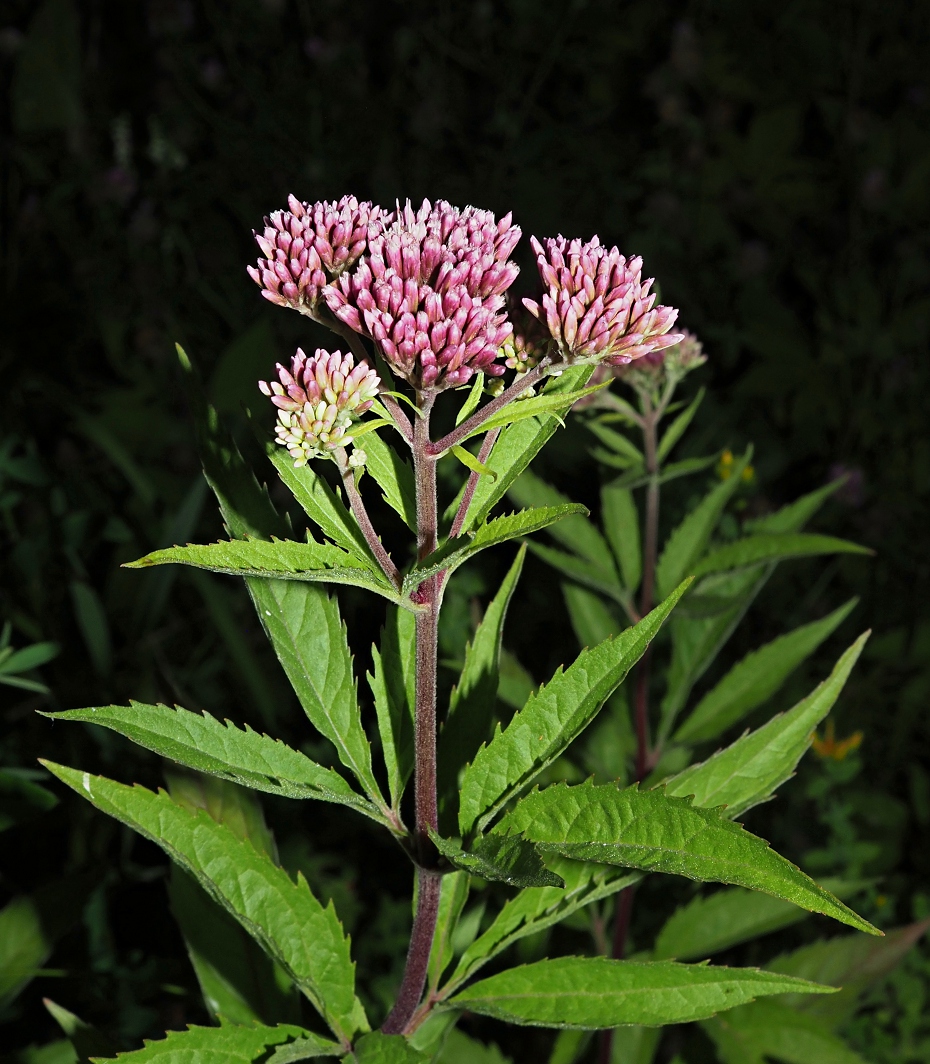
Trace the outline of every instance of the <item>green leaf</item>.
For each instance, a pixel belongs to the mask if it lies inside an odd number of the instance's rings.
[[[490,836],[478,839],[469,850],[463,850],[459,840],[445,839],[430,829],[430,836],[440,853],[455,867],[490,881],[499,882],[518,887],[563,887],[565,882],[560,877],[547,869],[533,846],[518,836]]]
[[[512,1064],[511,1058],[504,1056],[495,1044],[484,1044],[473,1039],[454,1028],[448,1032],[438,1055],[434,1059],[434,1064]]]
[[[527,545],[530,551],[554,568],[581,584],[591,588],[621,603],[624,601],[624,592],[616,578],[611,580],[604,570],[585,559],[530,540]]]
[[[287,1024],[275,1027],[255,1026],[238,1026],[226,1024],[220,1027],[189,1027],[185,1032],[170,1031],[162,1041],[147,1041],[143,1049],[121,1054],[118,1058],[120,1064],[208,1064],[249,1064],[274,1060],[280,1064],[280,1059],[268,1054],[273,1047],[293,1044],[299,1039],[327,1047],[330,1056],[341,1055],[344,1051],[334,1043],[327,1043],[299,1027]]]
[[[576,366],[563,371],[559,377],[550,377],[543,390],[544,395],[558,394],[561,398],[561,407],[553,413],[543,413],[513,424],[504,429],[496,442],[486,463],[498,475],[496,481],[490,477],[480,478],[468,510],[465,531],[470,531],[484,522],[497,502],[501,500],[513,482],[526,468],[556,430],[561,422],[559,414],[565,414],[573,401],[565,396],[577,388],[583,387],[593,372],[593,366]]]
[[[506,705],[514,709],[522,708],[536,687],[535,681],[530,674],[506,648],[502,648],[500,660],[500,671],[497,692],[498,699]]]
[[[373,433],[365,440],[364,449],[367,457],[365,468],[374,478],[382,490],[385,501],[397,512],[411,530],[416,530],[416,513],[415,490],[412,467],[395,450],[382,440],[377,433]]]
[[[413,590],[425,579],[441,571],[452,572],[470,558],[482,550],[537,531],[568,516],[588,511],[578,503],[563,506],[535,508],[494,518],[477,529],[474,534],[460,536],[447,541],[435,551],[414,566],[404,580],[404,589],[407,594]]]
[[[94,873],[61,878],[45,885],[32,894],[15,896],[0,912],[0,1007],[8,1005],[28,983],[50,955],[57,940],[77,922],[91,892],[99,881],[98,874]]]
[[[116,1052],[111,1043],[97,1028],[89,1024],[73,1013],[46,997],[42,1001],[46,1009],[59,1025],[72,1044],[80,1064],[86,1064],[91,1056],[98,1057],[112,1057]]]
[[[668,961],[650,962],[619,961],[602,958],[565,957],[537,962],[504,971],[469,987],[452,999],[449,1005],[517,1024],[561,1028],[601,1029],[626,1024],[661,1025],[699,1020],[752,1000],[759,996],[786,992],[829,993],[830,989],[807,981],[783,982],[773,974],[761,970],[689,965]]]
[[[612,482],[601,490],[602,520],[605,534],[620,568],[624,587],[630,594],[635,593],[639,586],[642,573],[642,556],[639,525],[639,514],[631,491]]]
[[[510,403],[491,415],[464,438],[467,439],[494,429],[506,427],[531,418],[535,419],[545,415],[563,417],[566,409],[579,400],[597,392],[608,386],[609,382],[603,382],[592,386],[564,392],[550,393],[547,389],[541,394],[530,397],[521,397],[516,401]]]
[[[751,458],[751,448],[734,463],[731,476],[712,489],[698,505],[673,532],[667,541],[658,562],[656,573],[658,595],[663,598],[688,575],[693,572],[728,502],[739,486],[742,472]]]
[[[263,1064],[291,1064],[310,1059],[341,1057],[344,1052],[343,1048],[315,1034],[307,1033],[294,1041],[277,1047],[269,1057],[262,1058]]]
[[[645,461],[643,453],[627,436],[608,427],[599,420],[590,420],[586,423],[590,431],[596,435],[601,442],[623,461],[625,467],[632,465],[643,465]]]
[[[453,688],[448,714],[441,730],[438,743],[438,773],[442,819],[451,818],[454,825],[461,769],[471,760],[481,743],[489,738],[495,714],[499,676],[503,628],[511,598],[521,574],[526,552],[525,544],[520,549],[500,588],[488,608],[470,643],[466,646],[465,661],[458,684]],[[451,826],[445,826],[443,830],[452,830]]]
[[[30,770],[8,768],[0,770],[0,832],[13,826],[29,822],[57,805],[59,800],[53,793],[34,781],[38,773]]]
[[[822,619],[800,627],[752,652],[735,665],[701,700],[674,735],[673,742],[689,744],[714,738],[767,700],[779,690],[789,675],[841,624],[859,601],[854,598]]]
[[[556,1037],[548,1064],[578,1064],[591,1040],[591,1033],[583,1030],[561,1030]],[[641,1061],[638,1057],[628,1053],[620,1059],[631,1064],[651,1064],[651,1061]],[[638,1027],[624,1027],[615,1030],[612,1043],[616,1045],[618,1033],[630,1031],[643,1031],[649,1029]]]
[[[925,935],[930,925],[930,918],[887,932],[882,939],[864,938],[858,935],[845,935],[816,942],[774,959],[766,967],[772,971],[813,979],[840,988],[830,1008],[810,1009],[807,1003],[792,996],[785,999],[785,1003],[815,1015],[823,1026],[836,1027],[851,1018],[862,994],[893,971],[912,947]]]
[[[687,408],[678,415],[665,432],[658,446],[657,457],[659,463],[663,462],[689,426],[703,399],[706,389],[702,387]]]
[[[799,531],[814,515],[828,498],[843,486],[846,478],[840,478],[800,498],[771,514],[747,521],[745,526],[747,531],[754,533],[772,533],[785,534]]]
[[[267,856],[277,865],[277,849],[274,837],[267,825],[258,796],[248,789],[232,782],[174,765],[165,766],[165,775],[171,800],[189,812],[205,811],[215,822],[226,825],[241,841],[247,841],[259,852]]]
[[[833,707],[868,637],[867,631],[841,656],[830,676],[807,697],[786,713],[775,717],[762,727],[745,735],[704,762],[692,765],[665,783],[668,795],[693,796],[696,806],[711,807],[725,805],[727,817],[735,817],[768,798],[778,786],[792,775],[798,762],[810,745],[814,729]]]
[[[761,562],[767,562],[837,553],[871,554],[875,552],[849,541],[830,536],[799,533],[766,533],[746,537],[712,551],[693,569],[696,576],[742,568]]]
[[[501,834],[520,834],[544,853],[552,852],[577,860],[597,861],[624,867],[682,875],[692,879],[743,886],[779,897],[811,911],[823,913],[860,930],[881,934],[784,858],[772,851],[767,843],[721,815],[718,809],[705,809],[684,798],[673,797],[661,790],[641,790],[635,785],[622,791],[612,784],[597,786],[589,781],[576,786],[561,784],[537,791],[521,800],[494,830]]]
[[[592,521],[583,512],[573,516],[569,516],[549,528],[549,535],[573,552],[579,555],[599,568],[610,582],[617,583],[617,576],[610,549],[607,543]],[[575,505],[570,499],[528,471],[522,474],[509,489],[508,494],[513,501],[524,507],[561,507]]]
[[[368,1029],[364,1011],[354,992],[354,966],[349,955],[349,944],[331,904],[325,909],[312,894],[301,874],[295,882],[248,842],[240,840],[228,826],[217,823],[205,812],[189,812],[163,792],[156,794],[139,786],[129,787],[104,778],[44,761],[53,774],[96,806],[160,846],[241,923],[283,967],[340,1038],[348,1040],[358,1031]]]
[[[685,459],[666,465],[659,476],[659,485],[664,484],[681,477],[703,471],[718,461],[718,454],[708,456]],[[638,486],[632,484],[628,487]],[[643,482],[647,482],[645,477]]]
[[[737,887],[717,891],[709,896],[698,896],[673,914],[659,932],[652,958],[687,960],[703,959],[728,948],[795,924],[808,917],[807,911],[791,903],[766,894]],[[820,884],[840,898],[849,897],[864,884],[830,880]],[[865,939],[870,943],[879,940]]]
[[[358,1064],[428,1064],[430,1058],[413,1047],[407,1039],[400,1035],[386,1035],[379,1031],[375,1031],[360,1038],[354,1050],[354,1057]]]
[[[109,675],[112,668],[112,639],[105,609],[96,590],[84,580],[77,579],[70,582],[69,588],[76,621],[88,651],[92,663],[97,674],[102,677]],[[6,682],[11,683],[11,677],[5,677]]]
[[[443,875],[441,882],[441,893],[436,928],[433,938],[429,960],[427,986],[431,993],[437,989],[441,978],[454,956],[454,934],[469,894],[469,873],[461,871]]]
[[[773,1059],[788,1064],[868,1064],[865,1060],[824,1028],[820,1022],[778,1002],[756,1002],[730,1011],[724,1016],[705,1021],[702,1026],[714,1043],[722,1064],[766,1064]]]
[[[39,642],[12,653],[0,659],[0,673],[17,673],[26,672],[45,664],[57,657],[60,652],[60,644],[53,642]]]
[[[414,758],[415,652],[415,617],[411,612],[399,609],[390,610],[383,630],[381,649],[372,648],[374,673],[367,676],[374,697],[383,754],[388,772],[389,786],[393,810],[399,811],[402,794],[413,768]]]
[[[481,817],[481,825],[487,823],[504,804],[558,757],[592,720],[611,693],[617,688],[642,655],[687,586],[687,581],[636,626],[592,649],[583,651],[567,671],[557,670],[551,681],[532,695],[523,710],[516,714],[503,732],[499,728],[491,742],[481,747],[464,776],[460,800],[459,828],[463,836],[468,835]]]
[[[562,589],[574,631],[582,648],[596,646],[619,633],[619,626],[616,619],[604,603],[602,598],[590,591],[575,584],[563,583]]]
[[[475,375],[474,382],[465,401],[457,413],[455,422],[456,426],[462,424],[477,408],[484,390],[484,373],[480,371]]]
[[[497,479],[497,473],[488,466],[479,461],[477,457],[463,447],[459,446],[454,446],[450,449],[450,453],[472,472],[489,476],[493,479]]]
[[[244,731],[228,720],[222,723],[205,713],[195,714],[178,707],[172,709],[164,705],[148,705],[132,701],[129,706],[105,706],[42,714],[53,719],[82,721],[106,727],[126,736],[147,749],[186,766],[259,790],[292,798],[309,798],[349,805],[383,823],[381,814],[332,769],[322,767],[282,742],[257,733],[246,725]]]
[[[370,746],[362,724],[352,669],[352,659],[337,602],[320,588],[287,581],[270,580],[249,583],[259,617],[306,715],[317,730],[335,745],[340,761],[353,773],[376,806],[383,810],[386,806],[372,772]]]

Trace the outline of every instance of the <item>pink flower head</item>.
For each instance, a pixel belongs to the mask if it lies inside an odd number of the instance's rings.
[[[426,199],[416,212],[409,202],[397,210],[396,216],[370,231],[367,251],[353,272],[345,274],[323,292],[329,307],[345,324],[374,340],[393,369],[416,388],[437,390],[466,384],[478,369],[497,377],[505,371],[497,361],[502,345],[513,330],[505,314],[503,294],[517,276],[518,268],[507,259],[521,236],[508,215],[498,223],[491,212],[469,207],[462,211],[441,200],[432,206]]]
[[[650,292],[653,279],[641,280],[642,261],[638,256],[627,260],[616,247],[607,250],[595,236],[588,244],[560,237],[545,240],[545,249],[536,238],[531,238],[541,278],[546,290],[540,303],[527,299],[523,301],[529,312],[546,324],[564,362],[574,363],[606,361],[614,365],[622,365],[679,342],[682,335],[669,333],[679,313],[671,307],[655,306],[656,295]]]
[[[301,202],[292,195],[288,198],[289,211],[275,211],[266,220],[262,234],[255,232],[255,238],[264,256],[255,267],[248,267],[249,276],[262,288],[263,296],[276,304],[290,307],[313,317],[324,286],[358,261],[366,247],[369,226],[383,218],[382,209],[367,202],[359,203],[355,197],[345,196],[338,203],[325,201],[312,204]]]
[[[305,465],[311,457],[332,457],[332,450],[349,446],[354,440],[350,433],[352,422],[370,409],[380,386],[379,376],[363,361],[356,366],[352,355],[318,349],[313,357],[308,357],[299,347],[289,370],[278,363],[278,381],[258,383],[260,390],[271,398],[278,411],[277,442],[286,448],[297,466]]]

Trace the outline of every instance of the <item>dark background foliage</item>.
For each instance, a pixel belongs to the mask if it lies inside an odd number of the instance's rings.
[[[2,767],[33,770],[37,755],[157,785],[161,767],[112,737],[38,718],[34,710],[140,700],[180,701],[306,742],[295,707],[237,585],[185,571],[125,572],[118,564],[157,546],[221,534],[202,482],[172,348],[178,340],[191,352],[217,405],[248,445],[241,403],[255,404],[255,380],[296,345],[323,341],[299,318],[265,304],[243,269],[256,256],[249,231],[287,198],[443,198],[513,212],[526,233],[592,235],[639,255],[711,356],[701,374],[710,391],[696,427],[696,449],[756,443],[757,489],[750,506],[774,506],[845,471],[850,478],[819,524],[875,548],[875,560],[800,566],[779,579],[730,658],[856,592],[863,600],[843,634],[870,624],[877,633],[840,710],[840,734],[862,727],[861,775],[814,764],[765,821],[793,857],[819,847],[825,870],[879,875],[890,919],[903,923],[926,906],[927,850],[920,840],[930,823],[927,509],[930,457],[925,411],[930,325],[930,7],[897,0],[714,1],[507,0],[503,2],[292,0],[6,0],[0,25],[2,306],[0,316],[0,622],[10,621],[13,647],[54,639],[61,654],[32,677],[49,685],[48,695],[2,685]],[[68,798],[56,808],[6,831],[0,849],[0,902],[57,882],[77,902],[46,970],[1,1017],[9,1050],[56,1037],[43,994],[103,1026],[121,1046],[204,1018],[186,956],[165,902],[162,854]],[[285,859],[341,904],[370,979],[369,998],[384,1001],[404,945],[408,917],[403,870],[387,900],[377,900],[390,853],[338,812],[316,817],[268,803]],[[575,649],[553,617],[556,578],[530,562],[510,643],[537,680]],[[599,478],[580,429],[547,449],[543,474],[584,498]],[[498,571],[477,569],[452,598],[444,650],[459,654],[476,603],[491,590]],[[877,1002],[861,1044],[899,1057],[909,1005],[893,995]],[[378,631],[365,602],[349,597],[345,609],[363,647]],[[312,820],[314,850],[287,842]],[[809,672],[816,680],[838,643]]]

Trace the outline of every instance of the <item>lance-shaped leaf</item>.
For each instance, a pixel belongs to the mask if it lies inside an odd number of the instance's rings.
[[[603,382],[592,386],[560,393],[551,393],[547,390],[536,396],[522,398],[505,406],[490,416],[463,438],[467,439],[494,429],[499,429],[529,419],[533,419],[549,414],[560,418],[564,415],[566,408],[578,401],[608,386],[610,382]]]
[[[658,562],[656,572],[657,589],[660,596],[664,597],[686,576],[691,574],[704,551],[725,507],[741,482],[741,474],[751,458],[751,448],[734,464],[731,476],[711,490],[698,505],[673,532],[666,543]]]
[[[337,602],[320,588],[292,582],[275,580],[250,582],[250,589],[264,628],[309,720],[336,747],[341,763],[351,770],[375,805],[382,809],[386,806],[372,772],[370,744],[362,726],[346,633]]]
[[[609,578],[605,571],[586,559],[534,541],[528,541],[528,548],[549,565],[581,584],[591,588],[621,603],[626,599],[618,580]]]
[[[746,969],[680,964],[672,961],[642,962],[609,960],[605,958],[564,957],[536,962],[505,971],[470,986],[451,999],[450,1005],[515,1024],[561,1028],[603,1029],[626,1024],[661,1025],[699,1020],[762,996],[792,991],[803,993],[830,993],[833,989],[803,980],[781,982],[792,978],[750,968]]]
[[[128,568],[142,568],[156,565],[178,563],[225,574],[253,578],[330,583],[354,586],[375,592],[395,602],[404,601],[396,589],[381,575],[355,556],[331,544],[303,543],[293,541],[248,539],[215,542],[211,544],[191,544],[155,551],[136,561],[124,565]]]
[[[772,513],[746,522],[747,530],[754,533],[789,533],[799,531],[816,513],[827,499],[842,487],[847,477],[842,477],[803,496]]]
[[[517,835],[503,836],[489,836],[478,839],[468,850],[463,850],[459,840],[447,839],[430,830],[430,836],[440,853],[455,867],[490,881],[501,882],[518,887],[563,887],[565,882],[560,877],[546,868],[533,845],[526,842]]]
[[[673,741],[687,744],[714,738],[776,693],[791,673],[841,624],[859,601],[854,598],[822,619],[800,627],[752,652],[735,665],[702,699],[675,733]]]
[[[344,1048],[293,1025],[281,1025],[274,1027],[224,1024],[220,1027],[190,1027],[185,1031],[170,1031],[164,1039],[157,1041],[147,1041],[143,1049],[120,1054],[118,1060],[127,1064],[189,1064],[193,1061],[215,1064],[248,1064],[273,1060],[278,1064],[284,1064],[284,1060],[293,1060],[342,1055]],[[301,1043],[308,1050],[303,1057],[277,1057],[274,1048],[286,1049]]]
[[[639,514],[631,491],[618,485],[614,482],[604,487],[601,492],[602,516],[604,531],[619,565],[624,587],[629,594],[635,593],[639,586],[642,570],[642,555],[639,526]]]
[[[213,820],[206,812],[192,812],[177,805],[164,791],[157,794],[137,785],[133,787],[44,761],[50,771],[95,806],[150,839],[193,876],[280,963],[342,1041],[348,1042],[357,1031],[368,1029],[364,1011],[354,992],[354,965],[350,957],[349,944],[331,904],[325,909],[310,891],[301,874],[296,882],[250,843],[237,837],[230,828]]]
[[[416,530],[416,507],[414,478],[411,465],[376,433],[370,433],[365,440],[364,447],[366,457],[365,469],[373,477],[382,490],[384,499],[399,515],[411,530]]]
[[[586,906],[605,899],[642,879],[641,872],[625,873],[609,866],[566,859],[553,855],[547,858],[547,866],[564,880],[565,888],[545,887],[524,889],[515,897],[508,900],[487,929],[465,949],[452,975],[442,991],[443,997],[448,997],[484,965],[523,938],[543,931],[563,921]]]
[[[556,758],[582,732],[639,659],[688,585],[687,581],[634,627],[592,649],[585,649],[566,671],[558,670],[551,681],[532,695],[524,708],[515,715],[504,731],[498,730],[491,742],[480,749],[464,775],[460,800],[459,827],[463,836],[469,834],[481,817],[479,827],[492,818],[498,809]]]
[[[425,579],[441,571],[445,571],[450,574],[463,563],[482,550],[537,531],[570,515],[587,513],[587,509],[577,503],[562,506],[531,509],[495,518],[478,528],[473,535],[465,535],[449,540],[424,559],[416,564],[404,579],[404,590],[408,593],[413,590]]]
[[[562,590],[574,631],[582,648],[595,646],[619,634],[621,626],[605,604],[602,597],[574,583],[562,583]]]
[[[400,1035],[386,1035],[379,1031],[375,1031],[361,1038],[354,1048],[353,1057],[357,1064],[428,1064],[430,1058],[412,1046],[406,1038]]]
[[[496,707],[503,628],[509,604],[522,570],[526,552],[525,546],[521,546],[516,558],[497,593],[491,602],[471,642],[466,646],[465,661],[458,684],[453,690],[447,717],[442,727],[438,745],[438,773],[441,811],[444,821],[451,818],[452,824],[443,825],[445,830],[450,831],[455,822],[455,801],[457,797],[459,775],[465,764],[471,760],[478,748],[490,735]]]
[[[586,427],[604,443],[610,450],[615,461],[608,463],[621,468],[640,467],[644,466],[645,460],[643,452],[625,435],[610,428],[600,420],[588,420]]]
[[[549,528],[549,534],[556,540],[600,569],[607,580],[617,583],[617,574],[608,544],[589,517],[579,514],[566,518]],[[529,471],[525,471],[514,483],[507,493],[513,501],[524,507],[554,507],[571,505],[572,501]]]
[[[689,426],[703,399],[706,389],[702,387],[689,405],[678,415],[665,432],[658,446],[657,457],[660,464],[665,459]]]
[[[303,754],[279,741],[254,731],[246,725],[244,731],[228,720],[221,722],[205,713],[195,714],[178,707],[144,704],[131,701],[129,706],[100,706],[43,715],[52,719],[81,721],[104,726],[124,735],[145,748],[186,766],[259,790],[292,798],[306,798],[334,802],[351,806],[381,822],[383,818],[378,809],[360,795],[335,771],[317,764]]]
[[[825,1029],[820,1021],[778,1002],[759,1001],[733,1010],[722,1016],[704,1021],[702,1027],[713,1041],[722,1064],[768,1064],[773,1060],[789,1064],[866,1064],[866,1060]]]
[[[709,896],[698,896],[673,914],[659,933],[653,953],[653,959],[693,960],[706,958],[717,952],[795,924],[807,918],[808,912],[790,903],[763,893],[736,887],[717,891]],[[867,881],[825,880],[821,885],[842,899],[849,897],[867,885]],[[794,972],[809,978],[818,978],[810,974]],[[866,939],[870,943],[884,940]]]
[[[762,727],[744,736],[706,761],[690,766],[667,782],[666,791],[668,795],[693,796],[695,806],[712,807],[725,805],[727,817],[734,817],[766,799],[792,774],[798,762],[810,745],[814,729],[833,707],[868,637],[867,631],[841,656],[830,676],[807,697],[786,713],[775,717]]]
[[[807,533],[764,533],[745,537],[712,551],[697,564],[694,570],[696,576],[742,568],[762,562],[768,562],[797,558],[839,553],[870,554],[874,552],[853,542],[830,536]]]
[[[485,464],[498,475],[496,479],[489,476],[480,478],[468,510],[465,530],[470,531],[485,521],[495,504],[501,500],[514,480],[522,473],[560,425],[562,415],[567,412],[573,400],[565,398],[573,391],[585,385],[593,372],[593,366],[574,366],[563,371],[560,376],[549,379],[543,391],[545,395],[559,394],[563,402],[556,412],[537,414],[528,419],[510,425],[503,429]]]
[[[460,871],[444,875],[441,882],[441,890],[438,916],[429,959],[427,984],[430,992],[436,991],[441,978],[454,956],[454,934],[469,894],[469,876],[467,872]]]
[[[764,892],[815,912],[822,913],[856,928],[876,934],[880,932],[769,847],[768,843],[723,816],[719,810],[699,808],[688,799],[672,797],[660,790],[641,790],[635,785],[622,791],[612,784],[597,786],[589,781],[577,786],[561,784],[537,791],[521,800],[494,830],[502,834],[521,834],[543,852],[554,852],[573,859],[603,862],[624,867],[682,875],[696,880],[726,883]]]
[[[383,755],[387,769],[392,806],[396,812],[399,808],[402,794],[413,768],[414,756],[414,742],[413,738],[415,691],[415,619],[411,611],[399,609],[390,610],[383,630],[381,648],[372,648],[374,672],[368,675],[368,681],[374,698]]]
[[[452,1028],[443,1041],[441,1050],[434,1060],[435,1064],[513,1064],[510,1058],[505,1056],[495,1044],[484,1044],[466,1035],[456,1028]]]

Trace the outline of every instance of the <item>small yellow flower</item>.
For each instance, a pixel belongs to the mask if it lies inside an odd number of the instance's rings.
[[[879,909],[884,908],[888,901],[887,896],[880,894],[875,897],[875,904]]]
[[[754,467],[751,465],[747,465],[743,470],[741,477],[742,481],[748,484],[753,482],[755,477]]]
[[[863,733],[860,729],[843,740],[836,740],[833,720],[829,719],[826,724],[824,735],[822,739],[815,733],[812,739],[812,744],[815,754],[822,759],[830,758],[836,761],[843,761],[849,753],[857,749],[861,745],[863,738]]]
[[[719,479],[724,480],[728,480],[732,474],[732,470],[734,462],[734,458],[733,454],[729,449],[725,449],[721,455],[717,465],[717,474]]]

